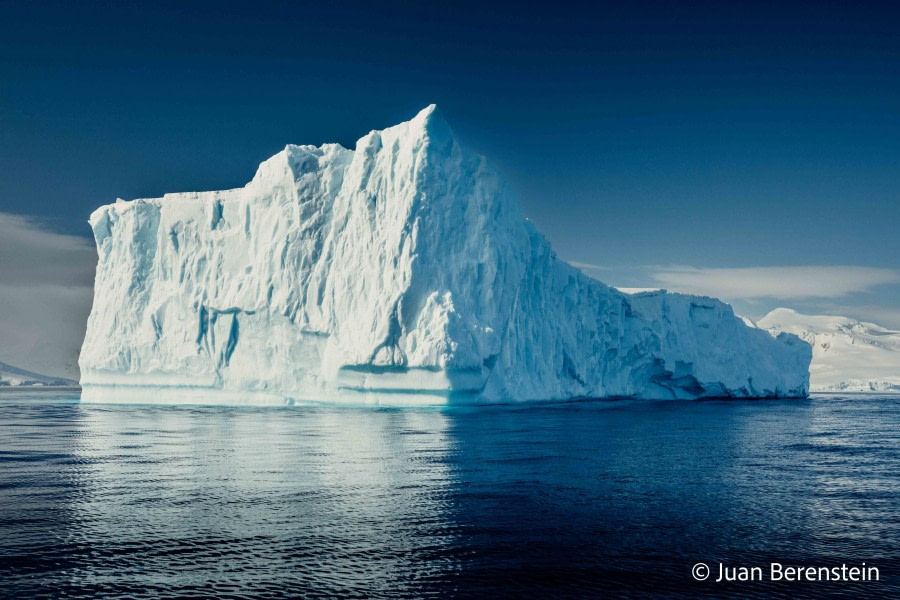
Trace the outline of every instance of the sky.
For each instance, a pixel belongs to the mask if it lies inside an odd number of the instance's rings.
[[[86,219],[96,207],[117,199],[242,186],[259,163],[288,144],[338,142],[350,148],[364,134],[408,119],[427,104],[436,103],[464,143],[488,157],[515,188],[527,216],[547,235],[560,256],[613,286],[664,288],[720,296],[745,315],[757,319],[776,306],[789,306],[805,312],[840,314],[900,327],[900,8],[856,2],[778,3],[563,3],[147,2],[0,2],[0,306],[0,360],[65,376],[89,311],[93,255]]]

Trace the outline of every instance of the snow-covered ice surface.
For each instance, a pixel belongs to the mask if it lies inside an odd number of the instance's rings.
[[[900,332],[887,329],[878,325],[840,316],[820,316],[805,315],[786,308],[777,308],[757,322],[759,326],[775,332],[788,332],[798,335],[813,346],[813,358],[811,366],[811,387],[813,391],[900,392]]]
[[[553,400],[587,397],[659,398],[805,396],[808,388],[809,345],[791,334],[773,335],[745,325],[726,304],[714,299],[656,291],[627,295],[587,276],[556,257],[547,241],[526,221],[507,185],[481,156],[464,149],[433,105],[408,122],[363,136],[352,151],[337,145],[289,146],[263,163],[250,183],[235,190],[175,194],[102,206],[90,217],[99,253],[94,302],[80,359],[84,400],[158,402],[331,402],[411,404]]]

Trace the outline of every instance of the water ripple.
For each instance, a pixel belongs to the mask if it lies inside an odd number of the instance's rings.
[[[3,595],[144,598],[212,597],[409,598],[438,597],[656,597],[687,598],[900,597],[900,488],[900,403],[890,398],[865,397],[763,402],[581,402],[571,405],[445,410],[78,405],[71,396],[0,394],[0,573]],[[878,583],[695,583],[689,573],[694,562],[755,566],[774,562],[830,566],[864,561],[882,569]]]

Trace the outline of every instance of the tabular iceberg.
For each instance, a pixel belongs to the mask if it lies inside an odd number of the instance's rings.
[[[524,218],[508,187],[482,157],[463,148],[433,105],[408,122],[363,136],[353,152],[338,145],[289,146],[263,163],[250,183],[235,190],[170,195],[102,206],[90,218],[99,253],[94,302],[80,359],[84,401],[199,402],[215,403],[332,401],[391,404],[524,401],[600,397],[659,398],[805,396],[811,347],[792,334],[773,335],[745,325],[726,304],[711,298],[656,292],[627,295],[589,277],[557,258],[546,240]]]

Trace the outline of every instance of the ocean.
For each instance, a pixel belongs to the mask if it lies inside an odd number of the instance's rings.
[[[0,597],[218,597],[427,598],[563,597],[696,598],[900,597],[900,396],[822,395],[803,400],[611,401],[440,409],[391,409],[335,407],[220,407],[79,404],[77,392],[9,391],[0,392]],[[771,564],[806,568],[876,568],[877,581],[771,581]],[[763,580],[716,582],[721,565],[735,573],[758,567]],[[708,579],[697,581],[698,563],[708,566]]]

